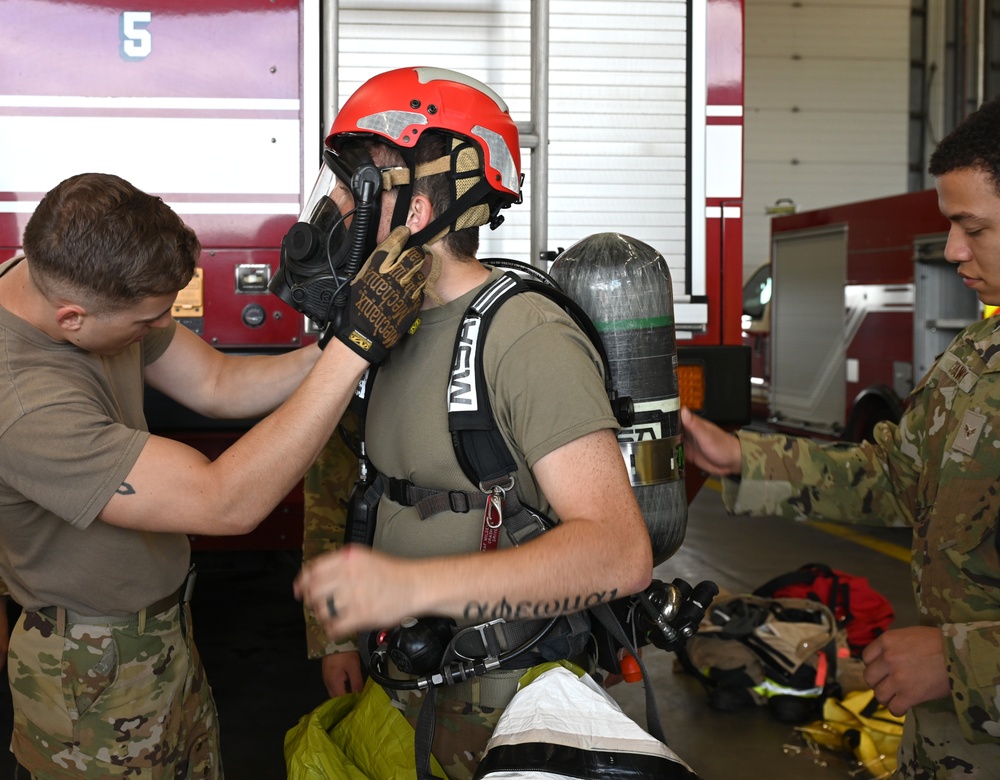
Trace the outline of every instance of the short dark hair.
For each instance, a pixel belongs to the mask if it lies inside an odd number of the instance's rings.
[[[439,216],[452,206],[461,190],[456,193],[456,189],[460,186],[453,173],[438,173],[415,180],[413,193],[425,195],[430,200],[434,216]],[[457,152],[453,149],[455,137],[439,133],[429,132],[422,135],[415,147],[417,165],[429,163],[444,157],[450,157]],[[461,257],[475,257],[479,248],[479,226],[473,226],[450,232],[444,237],[443,242],[452,253]],[[463,144],[465,154],[479,154],[471,144]],[[483,169],[479,160],[479,170]]]
[[[936,177],[958,169],[978,169],[987,174],[1000,195],[1000,95],[986,102],[975,112],[968,116],[941,141],[930,158],[928,170],[930,174]]]
[[[453,174],[448,171],[418,178],[413,184],[412,195],[425,195],[431,203],[432,218],[436,218],[447,211],[456,200],[452,182]],[[440,133],[428,132],[421,136],[413,150],[413,159],[416,165],[429,163],[452,154],[453,136]],[[442,244],[457,257],[475,258],[479,248],[479,226],[474,226],[456,230],[452,230],[441,239]],[[377,141],[371,141],[366,146],[376,165],[405,165],[404,156],[397,147]],[[476,153],[470,147],[465,153]]]
[[[191,281],[201,249],[197,236],[161,199],[141,191],[125,180],[112,174],[86,173],[68,178],[47,193],[27,223],[22,242],[32,280],[47,296],[81,296],[98,311],[115,311],[150,297],[177,293]]]

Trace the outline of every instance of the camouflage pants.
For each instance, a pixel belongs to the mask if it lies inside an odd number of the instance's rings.
[[[448,780],[471,780],[485,753],[486,747],[505,706],[490,707],[484,704],[480,695],[483,683],[480,677],[462,684],[464,695],[457,697],[448,695],[452,692],[447,689],[437,690],[435,706],[435,729],[431,752],[445,770]],[[426,692],[386,689],[387,694],[416,730]],[[520,670],[513,676],[514,681],[525,670]],[[513,696],[513,686],[509,694]],[[509,700],[509,696],[499,698]],[[500,704],[499,700],[490,703]]]
[[[72,623],[61,637],[53,621],[35,612],[24,612],[12,634],[7,662],[14,707],[14,727],[11,748],[19,763],[38,777],[47,780],[139,777],[145,780],[216,780],[222,777],[216,708],[190,630],[190,611],[186,604],[147,620],[143,634],[134,626],[90,626]]]
[[[906,713],[898,757],[898,768],[892,780],[994,780],[1000,770],[1000,741],[973,744],[966,741],[961,733],[957,717],[948,700],[939,700],[916,706]]]

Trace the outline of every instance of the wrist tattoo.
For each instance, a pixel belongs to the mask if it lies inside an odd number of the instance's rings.
[[[586,596],[565,597],[536,602],[527,600],[513,603],[504,598],[495,603],[472,601],[467,603],[463,612],[463,619],[475,621],[502,619],[508,620],[538,618],[549,618],[581,611],[617,599],[617,588],[607,591],[594,592]]]

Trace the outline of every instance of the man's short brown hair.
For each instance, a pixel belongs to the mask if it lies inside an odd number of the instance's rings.
[[[84,173],[66,179],[46,194],[28,222],[23,237],[23,247],[32,279],[42,293],[50,297],[82,297],[97,310],[115,311],[152,296],[175,294],[191,280],[201,248],[197,236],[161,199],[141,191],[125,180],[112,174]]]

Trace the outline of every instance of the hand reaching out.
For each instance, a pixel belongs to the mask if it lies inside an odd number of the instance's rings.
[[[714,475],[721,476],[741,473],[742,457],[739,439],[734,435],[720,428],[714,424],[694,414],[686,408],[682,408],[681,413],[685,460]]]

